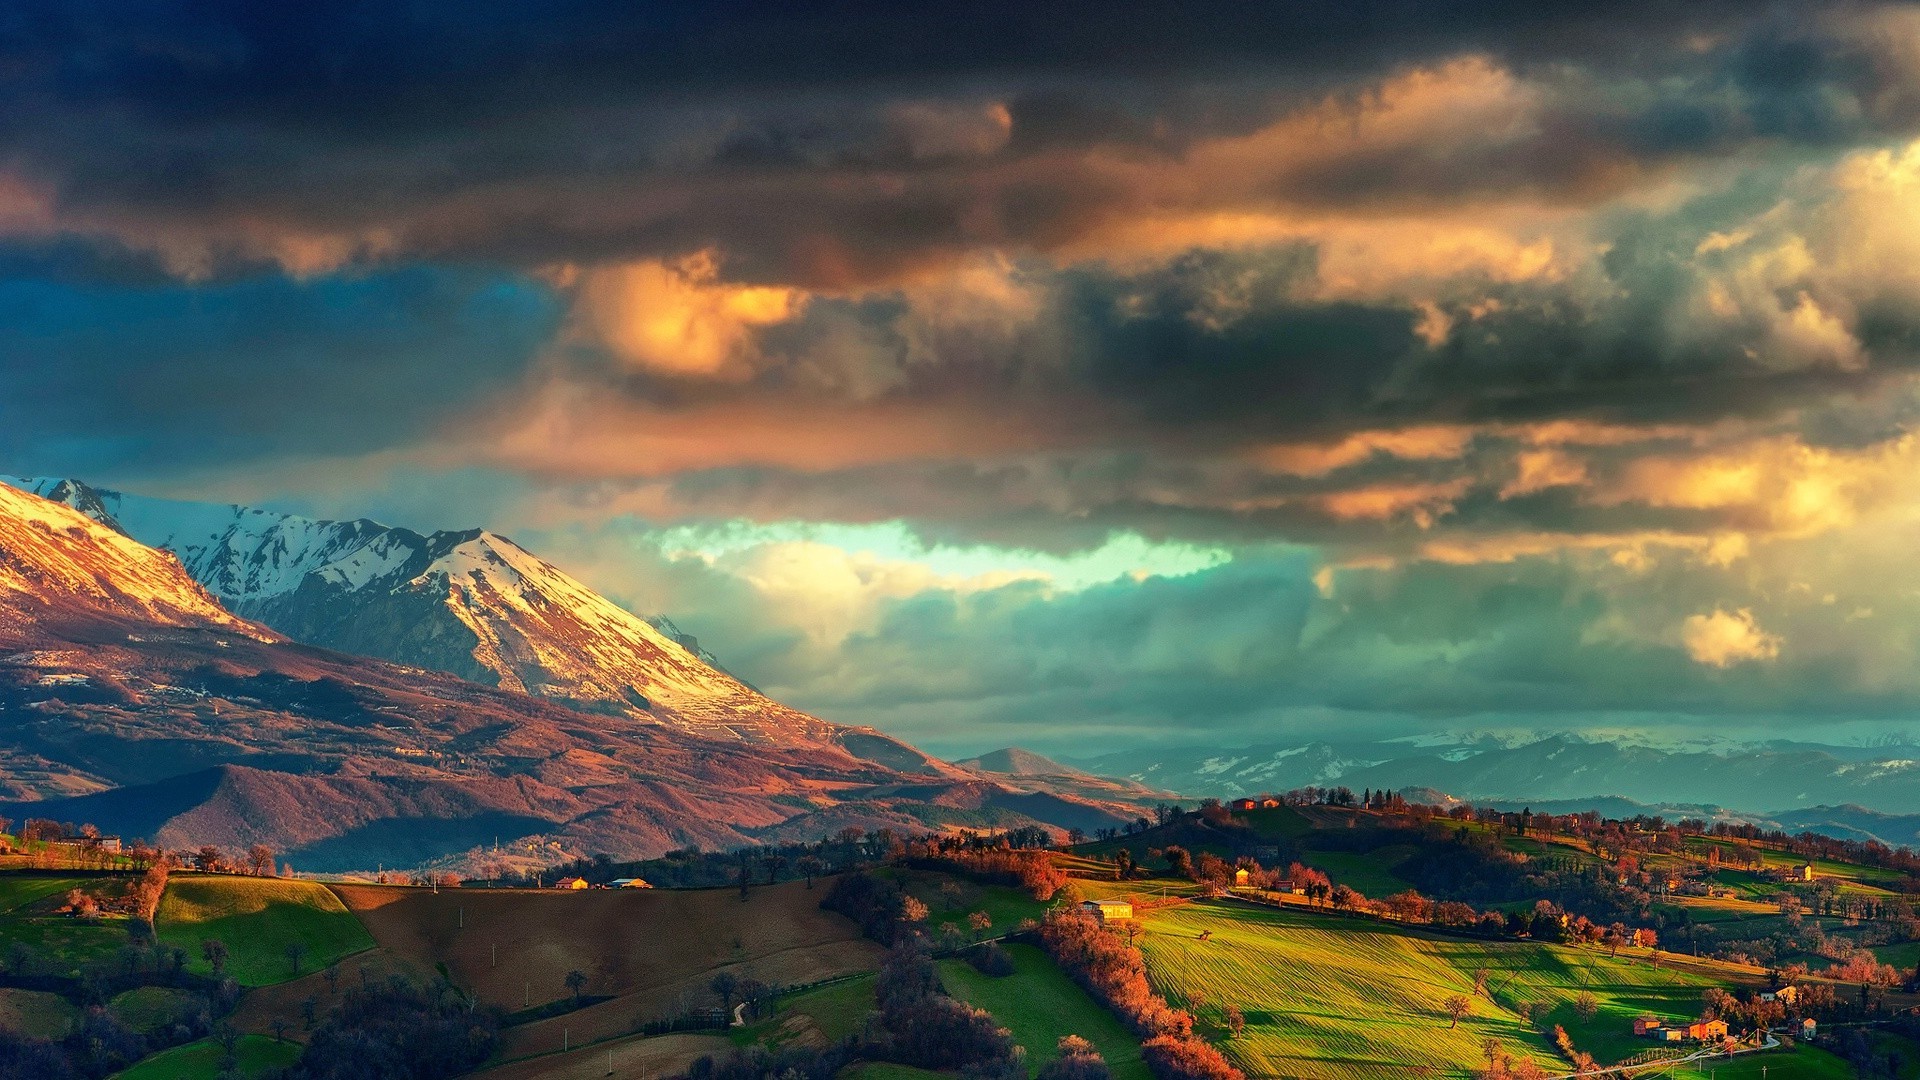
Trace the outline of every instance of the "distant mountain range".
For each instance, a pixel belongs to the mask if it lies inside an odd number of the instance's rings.
[[[1308,786],[1419,789],[1480,804],[1528,804],[1539,810],[1557,806],[1712,817],[1718,814],[1799,831],[1877,837],[1895,844],[1920,842],[1920,752],[1910,747],[1833,747],[1790,742],[1705,748],[1664,747],[1556,735],[1515,742],[1488,739],[1333,742],[1237,749],[1167,748],[1118,752],[1069,762],[1074,767],[1196,797],[1229,797]]]
[[[814,839],[843,827],[908,829],[1036,823],[1089,830],[1131,818],[1129,804],[943,763],[874,730],[836,726],[770,701],[505,539],[485,532],[421,535],[365,522],[331,523],[121,496],[68,482],[35,482],[60,502],[0,484],[0,815],[78,821],[171,844],[270,845],[300,869],[337,870],[494,858],[534,865],[597,852],[640,858],[690,843],[719,848],[766,839]],[[376,646],[400,664],[309,644]],[[164,533],[165,551],[135,541]],[[219,601],[274,622],[242,618]]]

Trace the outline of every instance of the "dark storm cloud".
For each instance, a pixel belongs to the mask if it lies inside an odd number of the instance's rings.
[[[160,247],[175,266],[201,273],[279,262],[301,270],[370,258],[483,257],[525,264],[673,254],[718,245],[733,276],[823,285],[887,278],[989,243],[1048,249],[1155,204],[1156,194],[1086,159],[1098,150],[1177,170],[1186,152],[1210,139],[1246,135],[1328,94],[1355,102],[1402,66],[1479,53],[1546,87],[1537,123],[1429,144],[1373,146],[1194,193],[1197,209],[1245,204],[1354,205],[1522,197],[1582,199],[1617,190],[1647,167],[1760,139],[1832,140],[1912,127],[1911,78],[1850,7],[1800,7],[1778,15],[1743,4],[1400,3],[1243,5],[1186,11],[1123,4],[995,5],[908,11],[891,6],[529,4],[320,6],[29,4],[3,27],[13,62],[0,75],[0,130],[8,165],[40,191],[61,227]],[[965,134],[968,110],[997,109],[1005,130],[986,140]]]

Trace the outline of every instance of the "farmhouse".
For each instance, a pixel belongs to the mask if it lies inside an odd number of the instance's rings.
[[[1251,798],[1242,798],[1233,801],[1232,805],[1232,809],[1239,811],[1250,811],[1259,808],[1259,802]]]
[[[1796,1002],[1798,997],[1798,990],[1796,986],[1788,985],[1775,990],[1764,991],[1759,994],[1760,1001],[1767,1002],[1778,1001],[1784,1003],[1791,1004]]]
[[[585,890],[591,888],[590,884],[586,879],[578,877],[561,878],[554,887],[563,890]]]
[[[1725,1038],[1728,1033],[1728,1026],[1724,1021],[1716,1019],[1696,1022],[1687,1028],[1687,1036],[1696,1041],[1707,1042]]]
[[[1659,1037],[1659,1033],[1664,1027],[1664,1022],[1656,1018],[1650,1017],[1641,1017],[1635,1019],[1633,1026],[1634,1035],[1642,1037]]]
[[[1125,901],[1108,899],[1084,900],[1081,906],[1083,912],[1091,915],[1101,924],[1130,920],[1133,916],[1132,905]]]
[[[1234,883],[1236,887],[1244,887],[1248,885],[1250,875],[1248,870],[1244,868],[1234,870]]]

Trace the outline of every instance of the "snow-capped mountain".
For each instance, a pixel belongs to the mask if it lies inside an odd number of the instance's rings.
[[[64,504],[134,540],[175,554],[188,573],[231,611],[307,643],[439,671],[600,711],[649,718],[704,734],[753,740],[832,738],[835,727],[772,701],[724,671],[669,621],[650,622],[607,600],[505,537],[482,530],[423,534],[366,520],[324,521],[236,506],[182,502],[123,494],[68,479],[0,477],[7,484]]]
[[[184,571],[177,559],[136,542],[111,529],[0,484],[0,621],[13,630],[83,614],[125,618],[162,626],[223,628],[259,633],[226,610]]]

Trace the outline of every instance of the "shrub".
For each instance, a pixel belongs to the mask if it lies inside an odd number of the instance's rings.
[[[969,948],[962,954],[969,964],[982,973],[997,978],[1014,975],[1016,968],[1012,956],[996,943],[983,943]]]

